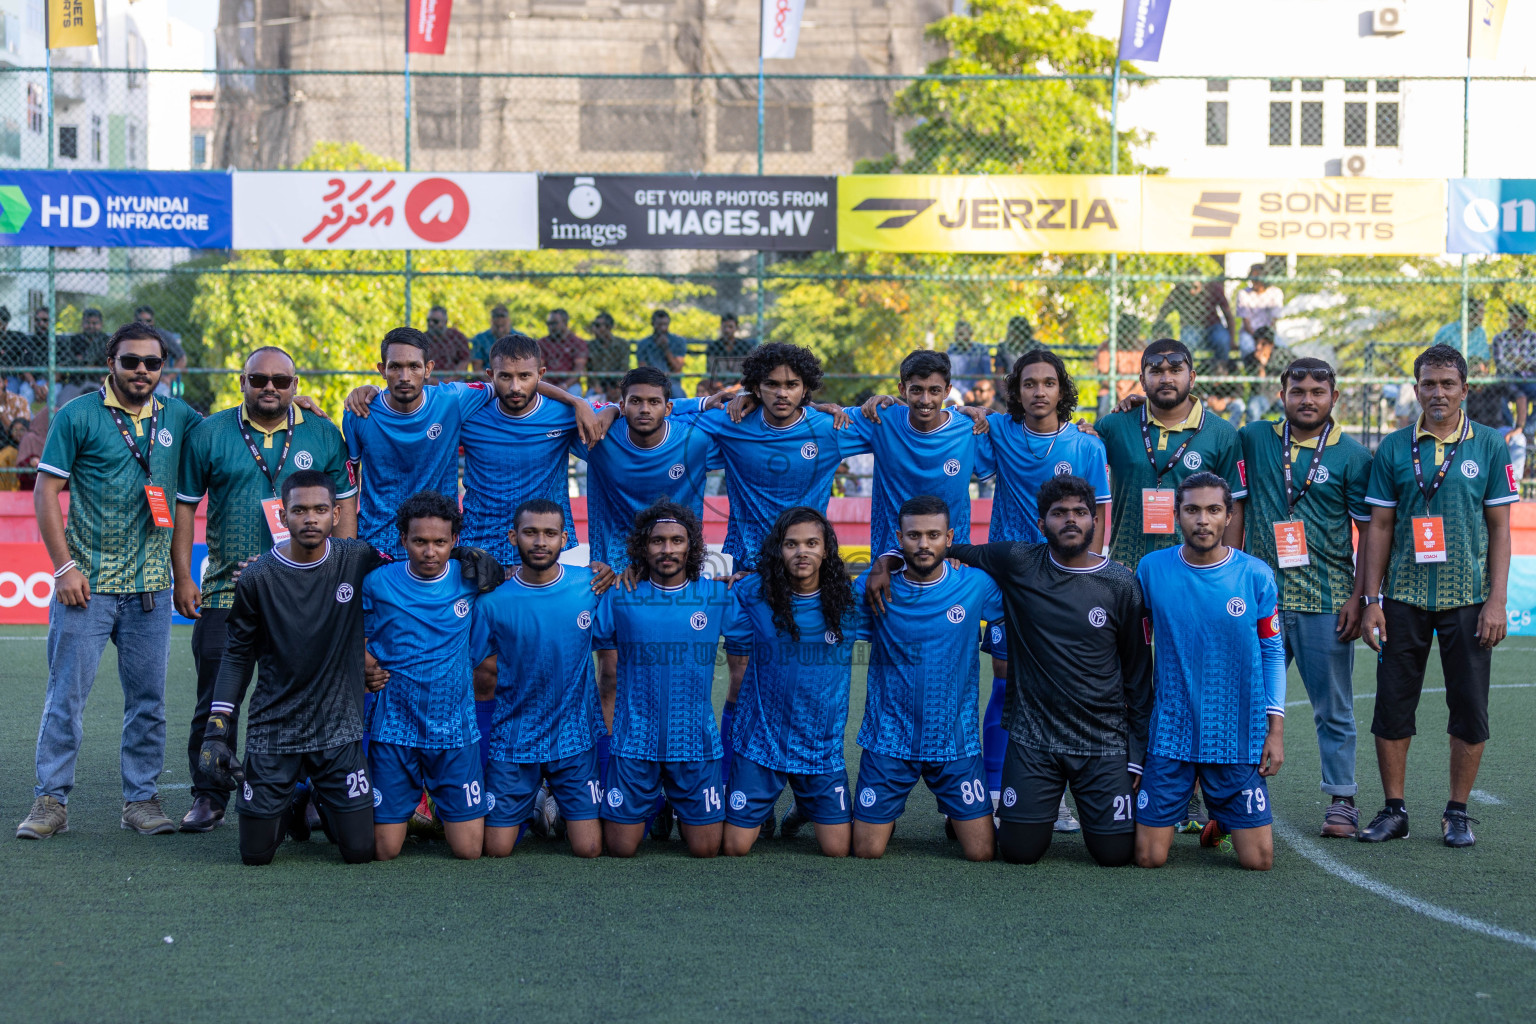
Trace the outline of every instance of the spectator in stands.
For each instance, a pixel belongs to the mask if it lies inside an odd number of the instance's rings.
[[[956,321],[953,337],[948,347],[952,376],[957,381],[970,380],[991,375],[993,370],[992,358],[985,346],[976,342],[972,325],[965,320]]]
[[[964,395],[965,404],[973,407],[986,409],[991,412],[1007,413],[1007,404],[999,398],[995,382],[989,377],[984,377],[975,381],[970,391]]]
[[[747,356],[757,345],[757,340],[742,336],[739,332],[739,321],[734,313],[724,313],[720,319],[720,335],[706,348],[706,372],[722,386],[740,381],[742,372],[742,364]]]
[[[36,470],[45,444],[49,421],[48,414],[45,407],[32,416],[29,426],[18,442],[17,467],[33,471],[21,473],[19,485],[22,490],[33,490],[35,485]]]
[[[12,422],[17,419],[30,419],[31,404],[24,396],[11,391],[8,379],[0,379],[0,431],[8,431]]]
[[[672,397],[677,398],[685,397],[680,381],[688,348],[688,340],[670,332],[670,313],[664,309],[656,309],[651,316],[652,334],[636,344],[636,365],[652,366],[668,374],[672,385]]]
[[[427,360],[433,364],[432,375],[439,378],[469,369],[471,360],[470,340],[460,331],[448,325],[448,314],[444,306],[436,305],[429,310],[427,321]]]
[[[1154,322],[1153,336],[1158,336],[1165,332],[1160,330],[1169,314],[1176,313],[1179,319],[1179,339],[1196,357],[1198,363],[1202,352],[1214,359],[1221,360],[1227,357],[1231,348],[1233,315],[1225,295],[1223,278],[1218,276],[1204,280],[1193,280],[1176,284],[1157,312]],[[1201,274],[1199,266],[1191,266],[1188,271],[1192,276]],[[1202,374],[1210,371],[1201,369]]]
[[[0,492],[13,492],[19,490],[21,485],[20,474],[12,471],[18,466],[20,442],[30,427],[30,420],[18,416],[12,420],[0,436]]]
[[[1486,332],[1483,325],[1485,306],[1484,300],[1469,297],[1466,302],[1467,342],[1465,356],[1468,362],[1470,375],[1475,376],[1485,374],[1492,354]],[[1462,325],[1459,319],[1444,325],[1435,333],[1432,344],[1443,344],[1462,352]]]
[[[588,396],[601,395],[611,402],[618,403],[620,399],[619,382],[630,367],[630,342],[613,334],[615,320],[608,312],[600,311],[591,323],[592,338],[588,345]]]
[[[489,353],[495,342],[511,333],[511,319],[507,306],[498,304],[490,311],[490,328],[475,335],[470,341],[471,367],[477,373],[484,371],[489,362]]]
[[[1034,336],[1032,328],[1025,316],[1012,316],[1008,321],[1003,342],[998,346],[994,355],[990,375],[997,377],[1005,377],[1011,370],[1018,357],[1041,346]]]
[[[1272,326],[1266,325],[1255,330],[1253,352],[1243,357],[1243,375],[1258,377],[1262,379],[1250,385],[1250,396],[1247,402],[1247,416],[1250,421],[1263,419],[1279,397],[1280,375],[1295,358],[1288,350],[1276,345]]]
[[[1536,398],[1536,332],[1529,328],[1529,311],[1523,303],[1511,302],[1508,306],[1508,326],[1492,339],[1491,348],[1496,370],[1500,375],[1520,378],[1514,384],[1517,394],[1517,419],[1522,430],[1529,434],[1533,425],[1529,417],[1530,402]]]
[[[103,331],[103,315],[99,309],[88,308],[83,311],[80,332],[60,339],[59,365],[86,367],[84,371],[60,375],[60,388],[57,404],[62,405],[87,392],[96,389],[107,372],[106,347],[110,336]]]
[[[155,392],[162,398],[168,398],[182,389],[178,385],[180,372],[188,367],[189,361],[179,334],[158,327],[153,309],[147,305],[139,305],[134,312],[134,318],[138,322],[155,329],[163,340],[167,351],[168,365],[164,368]],[[105,366],[105,346],[103,346],[103,366]]]
[[[1132,313],[1120,313],[1117,320],[1115,363],[1117,380],[1113,400],[1106,385],[1100,385],[1097,409],[1099,418],[1106,415],[1128,396],[1140,390],[1139,379],[1141,364],[1141,353],[1146,344],[1140,319]],[[1107,341],[1097,351],[1095,365],[1098,374],[1108,376],[1110,369],[1110,353]]]
[[[1265,264],[1256,262],[1249,269],[1249,284],[1238,292],[1234,299],[1235,314],[1242,321],[1239,336],[1239,352],[1245,358],[1252,354],[1256,345],[1257,331],[1269,327],[1273,338],[1273,329],[1284,304],[1284,296],[1280,288],[1268,285],[1264,278]]]
[[[586,370],[588,359],[588,343],[569,328],[569,314],[562,308],[555,308],[546,317],[547,334],[538,340],[547,371],[544,380],[577,396],[581,395],[581,376]]]

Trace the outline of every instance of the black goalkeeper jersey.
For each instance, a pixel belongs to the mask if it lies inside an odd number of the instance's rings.
[[[1129,568],[1107,559],[1094,569],[1068,569],[1052,559],[1048,544],[1006,543],[951,546],[949,554],[963,563],[981,568],[992,576],[1003,594],[1007,628],[1009,683],[1003,712],[1005,727],[1013,740],[1033,749],[1081,756],[1126,755],[1130,765],[1139,772],[1145,754],[1153,697],[1150,647],[1144,625],[1145,612],[1141,590]]]
[[[257,666],[257,679],[247,714],[245,750],[258,753],[298,753],[322,751],[363,738],[364,640],[361,586],[363,578],[385,560],[366,542],[331,538],[324,558],[311,565],[298,565],[271,548],[239,575],[228,619],[228,639],[213,698],[215,705],[235,702],[253,663]]]

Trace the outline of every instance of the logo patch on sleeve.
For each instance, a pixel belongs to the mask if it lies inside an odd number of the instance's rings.
[[[1241,459],[1237,463],[1237,467],[1240,479],[1241,485],[1245,487],[1247,486],[1246,472],[1246,461]]]
[[[1516,473],[1516,469],[1512,463],[1505,467],[1508,484],[1511,491],[1518,493],[1518,479]]]

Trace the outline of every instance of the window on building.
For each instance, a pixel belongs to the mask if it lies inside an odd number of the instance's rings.
[[[424,149],[477,150],[480,146],[480,78],[423,78],[412,84],[418,145]]]
[[[1229,83],[1227,79],[1215,78],[1207,79],[1207,92],[1229,92]]]
[[[812,152],[814,143],[814,105],[808,83],[791,81],[769,81],[764,104],[763,145],[766,152]],[[718,84],[719,107],[716,122],[716,148],[722,152],[755,152],[758,140],[756,83],[722,79]]]
[[[1364,79],[1350,79],[1344,81],[1344,91],[1347,93],[1362,93],[1367,92],[1368,81]]]
[[[28,127],[31,132],[41,134],[44,130],[44,94],[42,85],[34,83],[27,83],[27,111]]]
[[[101,163],[103,154],[103,145],[102,122],[100,115],[91,115],[91,160],[96,163]]]
[[[204,168],[208,166],[207,135],[203,133],[192,134],[192,144],[191,163],[194,168]]]
[[[44,35],[46,22],[45,0],[27,0],[26,7],[27,27],[29,31],[39,35]]]
[[[135,33],[129,32],[126,42],[127,58],[127,66],[131,69],[142,69],[147,67],[147,52],[143,39]],[[130,89],[140,88],[144,85],[145,77],[141,70],[130,70],[127,75],[126,85]]]
[[[1301,92],[1323,92],[1323,79],[1303,79],[1301,82]]]
[[[1291,92],[1293,84],[1291,79],[1270,79],[1270,92]]]
[[[1323,126],[1324,122],[1323,107],[1322,102],[1302,102],[1300,106],[1300,146],[1323,146]]]
[[[1288,102],[1271,102],[1269,106],[1269,141],[1271,146],[1288,146],[1292,144],[1292,104]]]
[[[1368,144],[1368,131],[1369,121],[1367,102],[1345,102],[1344,107],[1344,146],[1363,147]]]
[[[580,85],[579,147],[586,152],[666,152],[672,149],[679,131],[680,111],[675,79],[584,79]]]
[[[1399,145],[1399,104],[1395,102],[1377,102],[1375,110],[1375,145],[1379,147],[1395,147]]]
[[[1224,146],[1228,144],[1228,103],[1224,101],[1208,101],[1206,105],[1206,144],[1213,146]]]
[[[1399,92],[1399,80],[1376,80],[1376,92],[1381,93],[1386,92],[1395,93]]]
[[[78,159],[78,127],[71,125],[61,125],[58,129],[58,136],[57,151],[60,158]]]

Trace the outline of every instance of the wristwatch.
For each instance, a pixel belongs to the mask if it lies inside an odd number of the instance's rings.
[[[1362,609],[1366,608],[1373,604],[1380,604],[1380,596],[1361,595],[1360,600]]]

